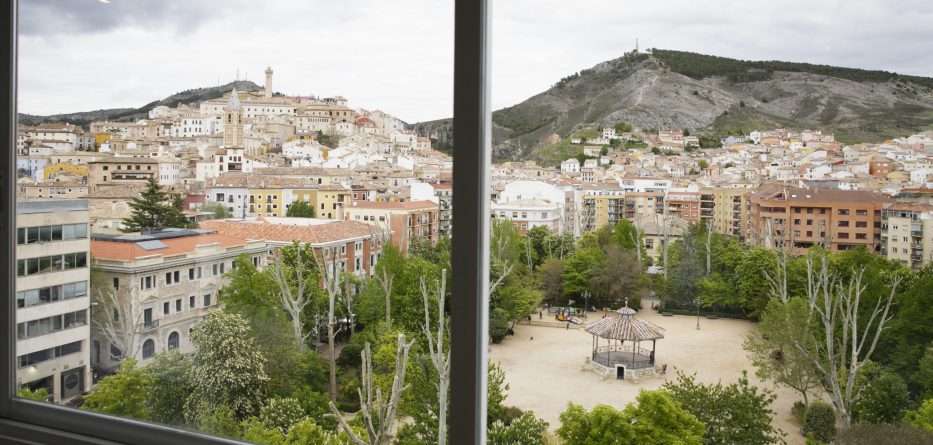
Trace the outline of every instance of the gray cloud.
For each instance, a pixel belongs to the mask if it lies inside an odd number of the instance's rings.
[[[453,0],[256,1],[236,0],[111,0],[110,5],[91,0],[21,0],[20,103],[22,111],[42,114],[112,107],[137,106],[178,91],[232,80],[238,66],[242,75],[258,81],[265,66],[274,67],[276,90],[291,94],[345,95],[353,106],[384,109],[410,121],[447,117],[452,111]],[[505,0],[493,2],[492,53],[493,106],[508,106],[542,91],[566,75],[619,56],[633,48],[636,36],[643,46],[684,50],[744,59],[797,61],[893,71],[924,76],[933,76],[933,2],[926,0],[787,0],[780,2],[760,0],[661,0],[650,2],[607,0]]]

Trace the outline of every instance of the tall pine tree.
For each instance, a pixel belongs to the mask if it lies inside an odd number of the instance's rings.
[[[129,203],[132,212],[130,216],[124,219],[122,231],[127,232],[137,232],[143,230],[162,228],[187,228],[192,227],[182,212],[184,200],[179,194],[166,194],[156,180],[150,179],[145,188],[138,197],[132,199]]]

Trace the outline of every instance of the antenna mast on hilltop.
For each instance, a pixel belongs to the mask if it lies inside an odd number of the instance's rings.
[[[235,81],[239,81],[239,68],[237,65],[236,74]]]
[[[639,52],[639,44],[638,39],[636,36],[635,43],[635,49],[634,51],[637,55]]]

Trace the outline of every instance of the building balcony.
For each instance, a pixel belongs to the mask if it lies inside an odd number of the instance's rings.
[[[142,331],[145,332],[153,330],[158,329],[158,328],[160,324],[160,320],[159,319],[155,319],[153,320],[149,320],[148,322],[144,322],[143,325]]]

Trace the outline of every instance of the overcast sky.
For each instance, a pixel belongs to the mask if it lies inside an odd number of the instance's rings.
[[[289,94],[348,97],[350,106],[384,110],[410,122],[449,117],[452,111],[453,0],[251,0],[111,0],[107,5],[98,0],[20,0],[19,111],[35,115],[121,107],[136,107],[185,89],[230,82],[238,74],[261,85],[266,65],[274,68],[274,90]],[[642,1],[606,0],[493,0],[493,107],[510,106],[544,90],[564,76],[631,51],[637,37],[642,48],[678,49],[738,58],[810,62],[933,76],[933,0],[664,0]]]

